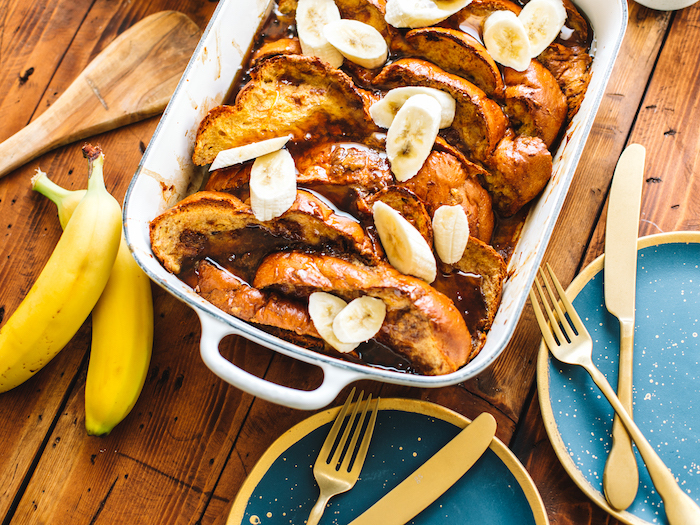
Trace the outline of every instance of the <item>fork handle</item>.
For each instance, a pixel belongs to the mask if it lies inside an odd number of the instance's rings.
[[[308,519],[305,525],[317,525],[319,522],[325,510],[327,504],[331,496],[322,493],[316,503],[312,509]]]
[[[684,525],[694,523],[700,523],[700,508],[695,501],[679,487],[673,475],[663,462],[624,408],[604,375],[592,363],[585,368],[612,406],[635,443],[646,465],[653,483],[663,501],[669,525]]]

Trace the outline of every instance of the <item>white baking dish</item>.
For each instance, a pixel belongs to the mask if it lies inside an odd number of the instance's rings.
[[[276,403],[300,409],[316,409],[328,405],[345,385],[357,380],[368,379],[420,387],[439,387],[459,383],[480,373],[496,359],[511,338],[572,178],[609,78],[627,23],[627,3],[623,0],[578,0],[577,4],[588,17],[595,35],[591,83],[580,110],[570,125],[565,138],[555,156],[553,178],[531,210],[511,260],[502,302],[484,347],[475,359],[456,372],[441,376],[427,376],[401,373],[350,363],[314,352],[283,341],[223,312],[198,296],[193,290],[163,268],[150,251],[149,222],[163,211],[199,188],[204,171],[191,162],[194,139],[199,123],[208,111],[225,100],[256,31],[269,11],[268,0],[221,0],[155,132],[132,181],[125,200],[124,215],[127,240],[135,258],[150,278],[193,308],[200,318],[202,329],[200,348],[203,360],[215,374],[244,391]],[[240,335],[283,354],[322,367],[324,374],[323,384],[314,391],[302,391],[278,385],[257,377],[236,366],[221,356],[219,346],[221,339],[230,334]]]

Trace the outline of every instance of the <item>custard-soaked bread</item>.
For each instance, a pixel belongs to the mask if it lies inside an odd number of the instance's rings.
[[[298,191],[296,200],[288,211],[271,221],[261,222],[256,219],[249,205],[227,193],[201,191],[187,198],[152,221],[150,227],[151,243],[154,254],[171,273],[180,273],[184,264],[206,256],[225,259],[231,256],[248,257],[247,261],[237,261],[236,264],[246,265],[243,270],[257,267],[257,262],[271,251],[290,246],[326,246],[341,253],[353,253],[369,261],[374,261],[378,257],[373,243],[359,224],[351,219],[335,214],[332,209],[308,192]]]
[[[468,29],[480,35],[483,35],[483,25],[486,19],[492,14],[497,11],[511,11],[518,15],[522,9],[519,4],[506,0],[472,0],[470,3],[451,17],[457,27],[464,28],[465,32]]]
[[[467,362],[472,352],[471,338],[463,318],[450,299],[419,279],[402,274],[385,262],[374,266],[367,266],[331,256],[296,252],[272,254],[262,262],[252,285],[263,290],[270,289],[295,297],[307,297],[314,291],[324,291],[336,295],[347,301],[366,295],[383,299],[387,308],[386,317],[376,339],[406,357],[420,371],[429,375],[447,374],[455,371]]]
[[[255,289],[231,273],[207,261],[200,261],[197,266],[197,282],[196,291],[205,299],[223,311],[243,320],[259,325],[277,327],[296,335],[321,339],[309,316],[307,306],[300,302],[281,297],[276,294]]]
[[[501,141],[493,154],[487,161],[488,171],[485,176],[485,185],[493,199],[494,208],[504,217],[509,217],[515,214],[526,204],[539,194],[551,177],[552,169],[552,157],[545,143],[538,137],[519,136],[509,133]]]
[[[371,216],[373,206],[376,201],[380,201],[397,210],[423,237],[429,246],[433,246],[433,240],[432,217],[428,212],[424,203],[415,193],[404,187],[395,185],[387,188],[370,196],[365,203],[366,209],[366,213]]]
[[[452,266],[460,271],[481,276],[481,291],[484,303],[484,314],[476,325],[476,330],[484,333],[488,331],[492,324],[501,300],[503,284],[506,276],[506,265],[502,256],[489,245],[477,239],[470,236],[462,258]]]
[[[387,157],[385,152],[359,144],[332,142],[324,143],[303,151],[299,154],[293,154],[298,172],[297,181],[299,185],[311,185],[338,186],[342,188],[362,189],[366,192],[372,192],[381,190],[393,182],[393,178]]]
[[[567,46],[554,42],[537,57],[556,79],[567,100],[568,111],[567,118],[570,122],[578,111],[590,82],[592,58],[583,46]]]
[[[434,150],[428,157],[417,175],[407,181],[396,184],[410,190],[423,200],[431,218],[439,207],[443,205],[458,205],[462,206],[468,218],[470,231],[472,235],[486,242],[490,241],[494,226],[494,218],[491,195],[479,184],[478,177],[487,173],[472,163],[465,163],[460,156],[448,151],[444,147],[440,147],[441,151]]]
[[[350,77],[315,57],[296,55],[278,55],[265,60],[251,72],[251,81],[239,91],[234,106],[219,106],[211,110],[200,124],[195,142],[193,161],[197,166],[212,163],[219,151],[280,136],[292,135],[292,141],[320,142],[333,138],[337,140],[342,137],[362,139],[378,129],[369,116],[367,108],[373,99],[371,95],[355,86]]]
[[[520,72],[508,67],[504,67],[506,113],[510,118],[518,134],[541,138],[548,148],[552,145],[558,136],[565,122],[567,114],[567,101],[552,73],[536,60],[531,60],[530,65],[525,71]]]
[[[490,97],[502,97],[504,90],[504,82],[499,68],[484,46],[474,37],[462,31],[440,27],[426,27],[409,31],[406,35],[406,40],[411,46],[412,53],[428,60],[450,73],[455,74],[468,80],[481,89]]]
[[[449,93],[456,101],[455,118],[449,129],[455,131],[457,144],[464,153],[472,156],[478,160],[484,160],[491,154],[507,129],[508,120],[497,103],[487,97],[483,91],[470,82],[456,75],[447,72],[426,60],[402,58],[386,66],[375,78],[373,83],[378,87],[388,89],[404,86],[422,86],[435,88]]]

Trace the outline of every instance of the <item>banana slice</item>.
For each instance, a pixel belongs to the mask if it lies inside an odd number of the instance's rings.
[[[335,68],[341,67],[343,61],[343,55],[324,37],[323,30],[326,25],[341,19],[339,11],[333,0],[299,0],[296,12],[296,27],[303,55],[317,56]]]
[[[511,11],[496,11],[489,16],[484,23],[483,39],[486,49],[495,61],[505,66],[510,67],[518,71],[523,71],[529,67],[532,55],[528,35],[521,19]]]
[[[469,237],[469,225],[467,216],[462,206],[458,205],[449,206],[447,205],[441,205],[435,212],[433,218],[433,223],[434,245],[438,255],[442,261],[448,264],[453,264],[458,262],[463,256]]]
[[[375,226],[389,261],[396,269],[405,274],[414,276],[424,280],[429,283],[435,280],[437,272],[437,264],[432,250],[420,232],[412,225],[397,211],[381,201],[376,201],[373,206],[373,215]]]
[[[317,331],[326,342],[341,353],[348,353],[355,349],[359,343],[342,343],[336,336],[333,329],[333,323],[336,317],[347,305],[345,301],[338,297],[325,292],[314,292],[309,297],[309,301],[308,308],[311,319]]]
[[[432,95],[418,94],[409,98],[398,111],[387,132],[386,145],[387,156],[393,173],[398,181],[403,182],[416,175],[429,155],[438,134],[442,111],[441,105]]]
[[[388,47],[380,32],[373,27],[360,21],[348,19],[342,19],[328,24],[323,28],[324,37],[347,59],[367,69],[374,69],[384,65],[388,56]]]
[[[292,136],[291,135],[283,137],[278,137],[257,142],[225,150],[220,151],[211,165],[208,171],[224,168],[256,158],[279,150],[285,146]]]
[[[251,207],[256,218],[261,221],[266,221],[279,216],[289,209],[296,199],[296,168],[291,154],[284,148],[277,151],[257,158],[252,166],[249,185]]]
[[[385,19],[387,23],[397,28],[414,28],[430,26],[445,19],[470,4],[472,0],[387,0]]]
[[[456,104],[455,99],[449,94],[438,89],[419,86],[407,86],[393,89],[387,92],[383,98],[370,106],[369,111],[371,117],[378,126],[385,128],[389,128],[399,110],[408,99],[413,96],[419,94],[425,94],[433,96],[440,104],[441,108],[441,115],[439,128],[442,129],[450,126],[454,119]]]
[[[531,51],[531,57],[536,57],[546,49],[554,40],[560,32],[565,23],[567,16],[566,9],[561,0],[530,0],[522,10],[518,17],[522,21],[529,39]]]
[[[381,299],[369,296],[363,296],[353,300],[335,316],[332,327],[335,335],[341,342],[349,344],[358,344],[368,340],[375,336],[379,331],[384,321],[386,314],[386,305]]]

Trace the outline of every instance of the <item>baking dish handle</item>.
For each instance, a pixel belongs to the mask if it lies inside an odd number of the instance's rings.
[[[205,364],[218,376],[229,383],[248,393],[274,403],[292,408],[303,410],[313,410],[325,407],[331,403],[345,386],[364,377],[360,373],[339,368],[331,363],[320,362],[300,356],[293,357],[322,368],[324,375],[323,383],[316,389],[311,391],[300,390],[276,384],[249,373],[234,364],[222,356],[219,350],[220,340],[229,335],[242,335],[238,330],[202,311],[197,311],[201,323],[202,331],[200,343],[200,353]],[[264,342],[260,342],[263,346],[268,346]]]

